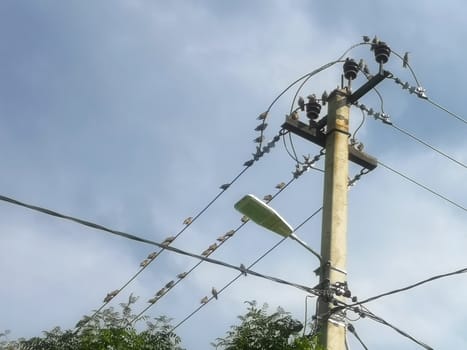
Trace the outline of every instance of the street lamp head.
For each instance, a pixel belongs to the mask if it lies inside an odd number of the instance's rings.
[[[280,235],[285,237],[289,236],[293,233],[293,229],[275,210],[253,195],[249,194],[245,196],[234,205],[235,209],[259,225]]]

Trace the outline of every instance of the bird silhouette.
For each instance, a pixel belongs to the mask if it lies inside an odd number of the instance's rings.
[[[304,101],[303,97],[300,96],[298,99],[298,105],[301,111],[304,111],[305,109],[305,99]]]
[[[285,186],[286,185],[285,182],[281,182],[274,187],[277,189],[283,189]]]
[[[201,254],[201,255],[206,257],[210,255],[212,252],[212,250],[208,248],[209,249],[204,250]]]
[[[371,40],[369,36],[364,35],[363,37],[363,41],[366,43],[370,42],[370,40]]]
[[[329,95],[328,97],[328,95],[327,91],[324,91],[321,97],[321,99],[323,106],[327,103]]]
[[[175,283],[176,282],[172,280],[166,284],[165,287],[165,288],[169,289],[173,287]]]
[[[144,260],[140,263],[140,267],[145,267],[149,264],[150,260],[146,259]]]
[[[249,221],[249,218],[248,217],[244,215],[245,216],[242,216],[241,220],[244,224],[245,223]]]
[[[404,56],[403,57],[403,68],[407,68],[409,64],[409,52],[405,52]]]
[[[224,184],[220,186],[220,189],[225,190],[229,188],[230,184]]]
[[[213,286],[211,292],[213,296],[217,301],[218,297],[218,292]]]
[[[224,235],[227,237],[231,237],[235,234],[235,230],[231,230],[229,231]]]
[[[149,298],[148,303],[153,304],[159,299],[156,297],[150,299]]]
[[[175,236],[170,236],[166,238],[161,244],[162,245],[168,245],[174,241],[175,240]]]
[[[178,273],[177,278],[182,279],[186,277],[188,273],[187,272],[183,272],[179,274]]]
[[[217,243],[215,243],[211,244],[208,248],[209,250],[214,251],[216,248],[217,250],[218,245],[217,247]]]
[[[147,257],[147,259],[152,260],[156,258],[158,254],[157,252],[154,252],[150,253]]]
[[[188,225],[192,223],[193,219],[192,217],[190,217],[186,218],[183,222],[183,224]]]
[[[206,304],[209,300],[207,296],[206,296],[204,297],[200,300],[201,305],[202,304]]]
[[[226,235],[222,235],[220,236],[216,239],[216,240],[222,243],[223,242],[229,237],[224,236]]]
[[[367,64],[366,63],[363,67],[363,70],[364,74],[370,74],[370,71]]]
[[[166,289],[165,288],[161,288],[156,294],[156,297],[160,297],[164,295],[166,293]]]
[[[243,275],[246,276],[247,276],[247,270],[244,264],[240,264],[240,269]]]
[[[274,197],[270,194],[266,195],[263,197],[264,202],[265,201],[268,202],[272,200],[273,198]]]
[[[268,115],[268,111],[266,111],[262,113],[257,117],[257,120],[262,120],[266,119],[267,115]]]
[[[299,113],[298,115],[297,111],[293,111],[290,115],[290,117],[291,119],[297,121],[295,120],[299,120]]]

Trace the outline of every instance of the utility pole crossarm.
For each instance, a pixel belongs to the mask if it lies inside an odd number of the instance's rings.
[[[321,131],[318,127],[317,123],[313,121],[308,125],[298,120],[296,120],[290,117],[287,117],[285,122],[282,126],[282,128],[287,130],[324,148],[326,144],[326,134]],[[349,146],[349,160],[367,169],[372,170],[377,167],[377,159],[368,154],[357,149],[350,145]],[[327,116],[321,119],[327,120]]]

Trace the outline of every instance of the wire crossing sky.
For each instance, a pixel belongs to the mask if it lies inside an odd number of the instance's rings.
[[[385,69],[393,74],[357,102],[375,110],[364,117],[357,106],[351,106],[351,132],[356,146],[378,159],[380,165],[349,193],[348,271],[349,285],[360,296],[372,296],[465,266],[466,226],[466,117],[462,94],[467,76],[464,66],[465,4],[461,1],[425,6],[400,0],[377,2],[360,0],[343,10],[338,3],[299,0],[293,3],[261,0],[229,2],[201,1],[196,4],[139,0],[106,2],[5,0],[0,3],[1,63],[0,97],[2,174],[0,188],[3,197],[37,204],[121,232],[136,232],[149,241],[160,243],[183,232],[172,244],[182,251],[200,253],[242,222],[232,205],[249,192],[261,198],[276,193],[276,186],[290,180],[321,148],[287,133],[270,146],[287,115],[299,116],[301,122],[309,122],[297,103],[313,95],[318,99],[341,85],[342,63],[347,57],[363,64],[351,87],[354,91],[379,70],[369,43],[362,43],[364,35],[386,41],[392,52]],[[0,271],[4,287],[0,291],[0,332],[10,328],[12,338],[36,336],[56,326],[72,329],[82,316],[90,314],[109,292],[138,276],[107,304],[115,307],[131,293],[139,297],[137,307],[144,311],[156,291],[193,266],[193,257],[176,254],[162,254],[144,267],[139,266],[154,251],[154,246],[105,234],[93,234],[85,227],[3,202],[0,206]],[[467,337],[459,326],[465,323],[467,281],[460,275],[445,280],[446,284],[432,283],[371,302],[372,313],[435,349],[467,347]],[[205,349],[235,323],[247,300],[283,307],[301,321],[304,313],[303,290],[260,278],[239,278],[219,299],[209,303],[176,330],[187,349]],[[148,317],[171,316],[175,327],[214,287],[220,289],[240,273],[216,264],[201,264],[179,285],[145,312]],[[288,239],[254,266],[258,273],[309,288],[316,286],[315,257]],[[294,227],[322,206],[323,175],[311,170],[270,203]],[[254,260],[281,239],[254,225],[245,225],[213,258],[236,267]],[[364,348],[359,339],[370,349],[412,349],[421,347],[397,332],[367,318],[353,322],[359,337],[348,336],[349,348]],[[300,235],[313,249],[320,250],[320,213],[301,230]],[[393,126],[369,122],[376,114],[389,116]],[[320,118],[327,114],[327,106],[322,107]],[[350,175],[361,171],[351,165]],[[41,315],[41,323],[29,315]]]

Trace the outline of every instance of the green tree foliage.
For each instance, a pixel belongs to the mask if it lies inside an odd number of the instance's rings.
[[[297,320],[293,319],[289,313],[280,308],[275,312],[271,314],[268,313],[268,305],[266,304],[259,308],[256,302],[247,302],[247,311],[245,315],[239,316],[241,324],[232,326],[226,334],[225,338],[219,338],[212,344],[216,349],[231,350],[263,350],[267,349],[276,350],[325,350],[319,344],[318,336],[305,336],[300,334],[304,326]]]
[[[170,320],[164,316],[158,317],[150,321],[146,318],[140,319],[146,323],[145,329],[139,332],[131,322],[135,316],[131,311],[131,307],[138,299],[130,295],[128,302],[120,304],[122,312],[115,311],[112,307],[103,310],[96,314],[92,319],[88,316],[84,316],[75,327],[80,331],[68,330],[62,330],[59,326],[49,331],[45,331],[43,336],[13,341],[7,340],[8,332],[0,333],[0,350],[133,350],[183,350],[179,345],[181,340],[175,333],[171,332]]]

